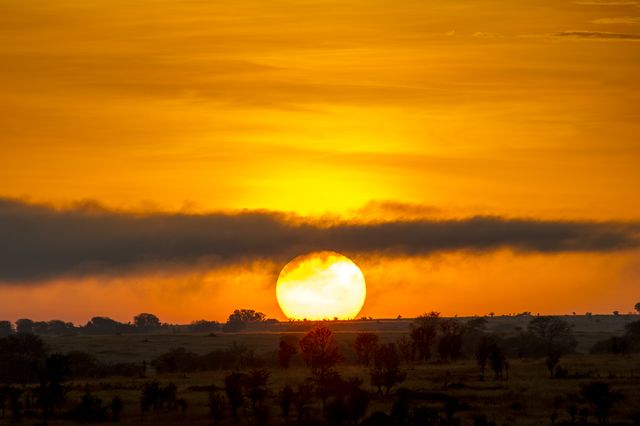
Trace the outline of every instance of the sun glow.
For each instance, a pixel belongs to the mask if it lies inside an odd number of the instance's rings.
[[[334,252],[327,251],[312,253],[296,257],[283,268],[277,281],[276,294],[279,305],[285,315],[290,319],[300,319],[317,320],[338,318],[343,319],[355,318],[362,308],[366,295],[366,286],[363,274],[356,264],[346,257]]]

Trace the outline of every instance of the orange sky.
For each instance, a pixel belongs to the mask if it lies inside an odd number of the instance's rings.
[[[125,212],[234,212],[255,209],[350,222],[461,218],[483,215],[540,220],[640,222],[640,2],[632,0],[524,1],[459,0],[442,2],[415,0],[224,1],[120,0],[3,0],[0,13],[0,197],[67,208],[90,199],[107,208]],[[480,254],[455,251],[409,257],[353,252],[370,286],[362,314],[374,316],[413,316],[432,309],[448,314],[527,311],[540,312],[629,311],[640,296],[640,262],[637,248],[602,252],[516,253],[504,249]],[[152,311],[168,322],[205,318],[223,320],[234,307],[253,307],[281,319],[273,288],[282,260],[256,259],[222,266],[162,265],[133,271],[58,277],[0,284],[0,316],[12,319],[24,316],[40,319],[60,318],[80,322],[98,314],[126,320],[139,311]]]

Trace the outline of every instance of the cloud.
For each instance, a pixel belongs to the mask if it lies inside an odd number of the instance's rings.
[[[575,4],[584,5],[607,6],[627,6],[631,5],[631,6],[640,4],[637,0],[579,0],[574,2]]]
[[[608,18],[602,18],[589,21],[596,24],[640,24],[640,17],[634,16],[624,16],[626,17]]]
[[[577,38],[588,39],[604,39],[627,40],[640,40],[640,34],[617,33],[609,32],[587,31],[563,31],[552,34],[557,37]]]
[[[174,265],[194,265],[209,261],[211,265],[235,263],[258,259],[284,261],[298,254],[315,250],[335,250],[350,254],[381,254],[393,256],[420,255],[450,251],[482,252],[506,248],[525,253],[607,252],[639,247],[640,223],[548,221],[481,216],[454,220],[399,220],[377,223],[361,223],[337,222],[328,224],[310,220],[291,220],[283,213],[259,211],[199,214],[157,213],[139,214],[111,211],[92,205],[82,205],[63,210],[0,198],[0,281],[7,283],[30,283],[67,276],[126,273],[130,269],[143,267],[168,268]]]
[[[473,34],[473,37],[478,38],[499,38],[503,37],[503,35],[499,33],[483,32],[478,31]]]

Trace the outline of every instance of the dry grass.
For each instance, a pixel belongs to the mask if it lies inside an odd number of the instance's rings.
[[[550,379],[543,360],[511,360],[509,381],[494,381],[489,372],[485,381],[480,380],[475,362],[468,360],[445,364],[432,363],[407,367],[408,376],[403,386],[415,391],[413,406],[426,406],[442,412],[444,395],[459,399],[461,407],[456,416],[464,424],[471,424],[472,414],[484,414],[498,425],[514,424],[531,425],[551,424],[550,417],[554,409],[554,399],[558,396],[565,398],[558,409],[559,421],[569,421],[567,395],[578,393],[581,384],[597,380],[604,380],[626,397],[615,405],[610,421],[630,424],[631,416],[640,411],[640,356],[636,355],[630,357],[577,354],[562,359],[560,364],[569,370],[569,379]],[[184,347],[188,350],[203,353],[227,347],[233,342],[246,345],[266,360],[274,360],[278,340],[283,332],[263,332],[231,334],[220,333],[215,337],[200,335],[139,335],[49,337],[45,339],[52,350],[62,352],[81,350],[93,353],[105,362],[137,362],[148,361],[174,347]],[[89,389],[106,403],[117,394],[125,401],[122,424],[140,424],[141,418],[139,407],[140,388],[146,380],[158,380],[164,383],[172,382],[177,383],[179,396],[188,400],[189,407],[186,413],[172,412],[150,413],[144,419],[145,424],[210,424],[207,393],[193,387],[213,385],[222,387],[223,379],[227,371],[171,375],[157,375],[152,371],[146,379],[116,378],[89,380],[73,384],[73,389],[68,396],[69,406],[78,402],[85,390]],[[583,320],[592,322],[593,328],[576,327],[582,346],[594,339],[606,337],[623,328],[625,320],[611,317],[605,321]],[[299,364],[288,370],[271,367],[269,386],[274,395],[287,383],[296,384],[308,377],[309,371]],[[338,368],[344,377],[359,376],[370,390],[368,369],[348,364]],[[349,361],[351,357],[350,345],[356,332],[343,329],[335,334]],[[373,398],[368,411],[380,410],[389,412],[394,396]],[[382,341],[393,341],[407,328],[396,325],[392,328],[379,330]],[[270,424],[282,424],[276,397],[271,396]],[[516,328],[515,323],[494,318],[491,328],[497,329]],[[243,424],[249,424],[250,414],[246,413]],[[315,410],[320,412],[319,401],[315,402]],[[225,424],[234,424],[228,418]],[[51,425],[64,423],[52,421]]]

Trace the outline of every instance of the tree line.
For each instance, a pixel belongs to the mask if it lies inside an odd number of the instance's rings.
[[[278,321],[267,318],[265,314],[251,309],[236,309],[230,314],[226,323],[222,324],[216,321],[198,320],[185,325],[164,323],[155,315],[150,313],[141,313],[135,316],[131,322],[123,323],[108,317],[98,316],[91,318],[86,324],[77,326],[72,323],[60,320],[36,321],[26,318],[18,319],[14,324],[6,320],[0,321],[0,337],[4,337],[14,333],[30,333],[38,335],[68,335],[85,334],[89,335],[118,334],[151,333],[164,331],[177,332],[212,333],[220,331],[227,332],[237,332],[245,330],[252,325],[261,324],[269,325]]]

